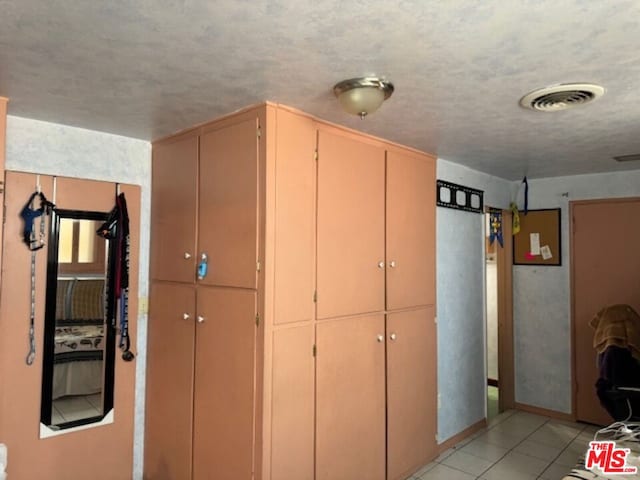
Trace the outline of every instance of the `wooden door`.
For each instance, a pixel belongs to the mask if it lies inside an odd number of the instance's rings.
[[[283,110],[278,108],[276,137],[277,157],[275,161],[274,187],[274,249],[275,267],[273,271],[274,291],[274,324],[280,324],[311,320],[314,312],[313,293],[315,285],[316,190],[316,163],[314,159],[314,153],[316,146],[316,129],[312,119]]]
[[[385,364],[384,315],[372,315],[333,321],[322,322],[317,325],[316,394],[316,480],[352,480],[356,479],[385,480]]]
[[[276,330],[273,334],[273,374],[271,382],[271,395],[272,399],[271,414],[271,472],[265,477],[275,480],[314,480],[315,377],[315,364],[313,356],[313,350],[315,327],[310,323],[305,325]]]
[[[437,412],[437,390],[436,367],[437,367],[435,314],[433,306],[422,309],[390,314],[387,317],[386,339],[387,343],[387,480],[403,480],[411,473],[437,456],[436,428]]]
[[[572,202],[572,266],[575,380],[577,385],[576,398],[576,416],[578,420],[602,425],[611,423],[611,418],[600,405],[594,386],[598,376],[596,365],[596,353],[593,347],[593,331],[588,324],[601,308],[615,304],[629,304],[640,313],[640,256],[637,249],[640,244],[640,199],[621,199],[586,202]]]
[[[196,315],[195,289],[191,285],[165,284],[156,282],[152,283],[148,330],[145,442],[145,478],[151,480],[190,479],[192,470],[192,448],[194,357],[194,346]]]
[[[317,280],[317,318],[326,318],[384,310],[385,279],[384,256],[385,251],[384,230],[385,153],[382,147],[348,135],[330,131],[320,130],[318,144]]]
[[[208,255],[208,276],[199,282],[204,285],[228,286],[250,288],[256,288],[257,282],[258,228],[258,155],[257,118],[250,118],[241,122],[204,133],[200,139],[199,208],[198,260],[202,254]]]
[[[387,154],[386,233],[387,287],[387,306],[389,310],[414,306],[435,304],[435,161],[429,157],[413,153],[390,150]]]
[[[256,338],[256,293],[248,290],[199,287],[197,293],[196,346],[195,375],[193,480],[251,480],[253,471],[254,383],[254,370]]]
[[[4,186],[5,174],[6,136],[6,121],[7,99],[3,97],[0,97],[0,204],[5,205],[4,196],[5,184]],[[4,210],[0,210],[0,238],[1,240],[4,226]],[[2,250],[0,247],[0,266],[2,263]],[[2,281],[0,277],[0,286]]]
[[[198,138],[194,136],[169,143],[153,144],[152,177],[151,234],[151,279],[188,282],[195,282],[197,193]]]

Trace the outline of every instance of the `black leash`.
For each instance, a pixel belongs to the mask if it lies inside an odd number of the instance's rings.
[[[130,244],[130,232],[128,212],[124,193],[120,193],[116,198],[116,205],[109,215],[108,219],[97,231],[98,235],[116,242],[116,254],[114,275],[115,279],[113,296],[119,300],[120,332],[119,348],[123,351],[122,356],[123,360],[130,361],[134,359],[134,355],[130,350],[131,342],[129,334],[128,315],[129,260]],[[111,322],[115,327],[115,317]]]
[[[44,247],[45,243],[44,240],[46,235],[45,230],[46,221],[44,217],[49,214],[54,207],[54,204],[48,201],[42,192],[37,191],[32,194],[22,210],[20,214],[24,221],[23,240],[31,252],[31,264],[30,268],[31,286],[31,299],[30,316],[29,339],[29,350],[26,360],[27,365],[32,365],[35,359],[36,352],[35,331],[36,289],[36,252]],[[37,235],[34,227],[35,219],[40,217],[39,235]],[[36,197],[39,197],[40,206],[37,210],[33,208]]]

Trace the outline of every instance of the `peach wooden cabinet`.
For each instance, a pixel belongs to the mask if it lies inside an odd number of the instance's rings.
[[[323,122],[280,105],[263,104],[153,143],[152,239],[152,281],[149,321],[145,471],[146,479],[229,479],[302,480],[403,479],[435,455],[436,384],[435,373],[435,163],[432,157]],[[204,279],[197,280],[196,266],[206,253],[209,271]]]

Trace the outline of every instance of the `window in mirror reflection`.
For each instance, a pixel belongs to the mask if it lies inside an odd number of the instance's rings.
[[[113,354],[109,353],[115,343],[113,329],[106,320],[108,301],[108,242],[96,234],[106,214],[90,212],[58,211],[53,213],[50,246],[50,252],[57,261],[49,257],[45,338],[45,357],[43,374],[43,391],[42,422],[54,429],[68,428],[77,425],[99,421],[113,406]]]

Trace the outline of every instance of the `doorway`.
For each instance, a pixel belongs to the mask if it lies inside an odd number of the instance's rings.
[[[571,263],[573,374],[573,410],[577,420],[600,425],[610,424],[612,420],[600,404],[594,386],[599,375],[596,365],[596,352],[593,347],[593,331],[588,322],[605,306],[617,304],[627,304],[640,313],[640,256],[637,249],[640,244],[640,198],[613,199],[570,202],[571,228]]]
[[[512,215],[510,211],[487,208],[485,214],[485,299],[486,365],[487,419],[489,420],[504,411],[514,407],[514,371],[512,277]],[[491,228],[501,228],[502,246],[497,238],[491,241]],[[499,214],[492,218],[491,211]],[[491,224],[498,222],[500,227]]]

